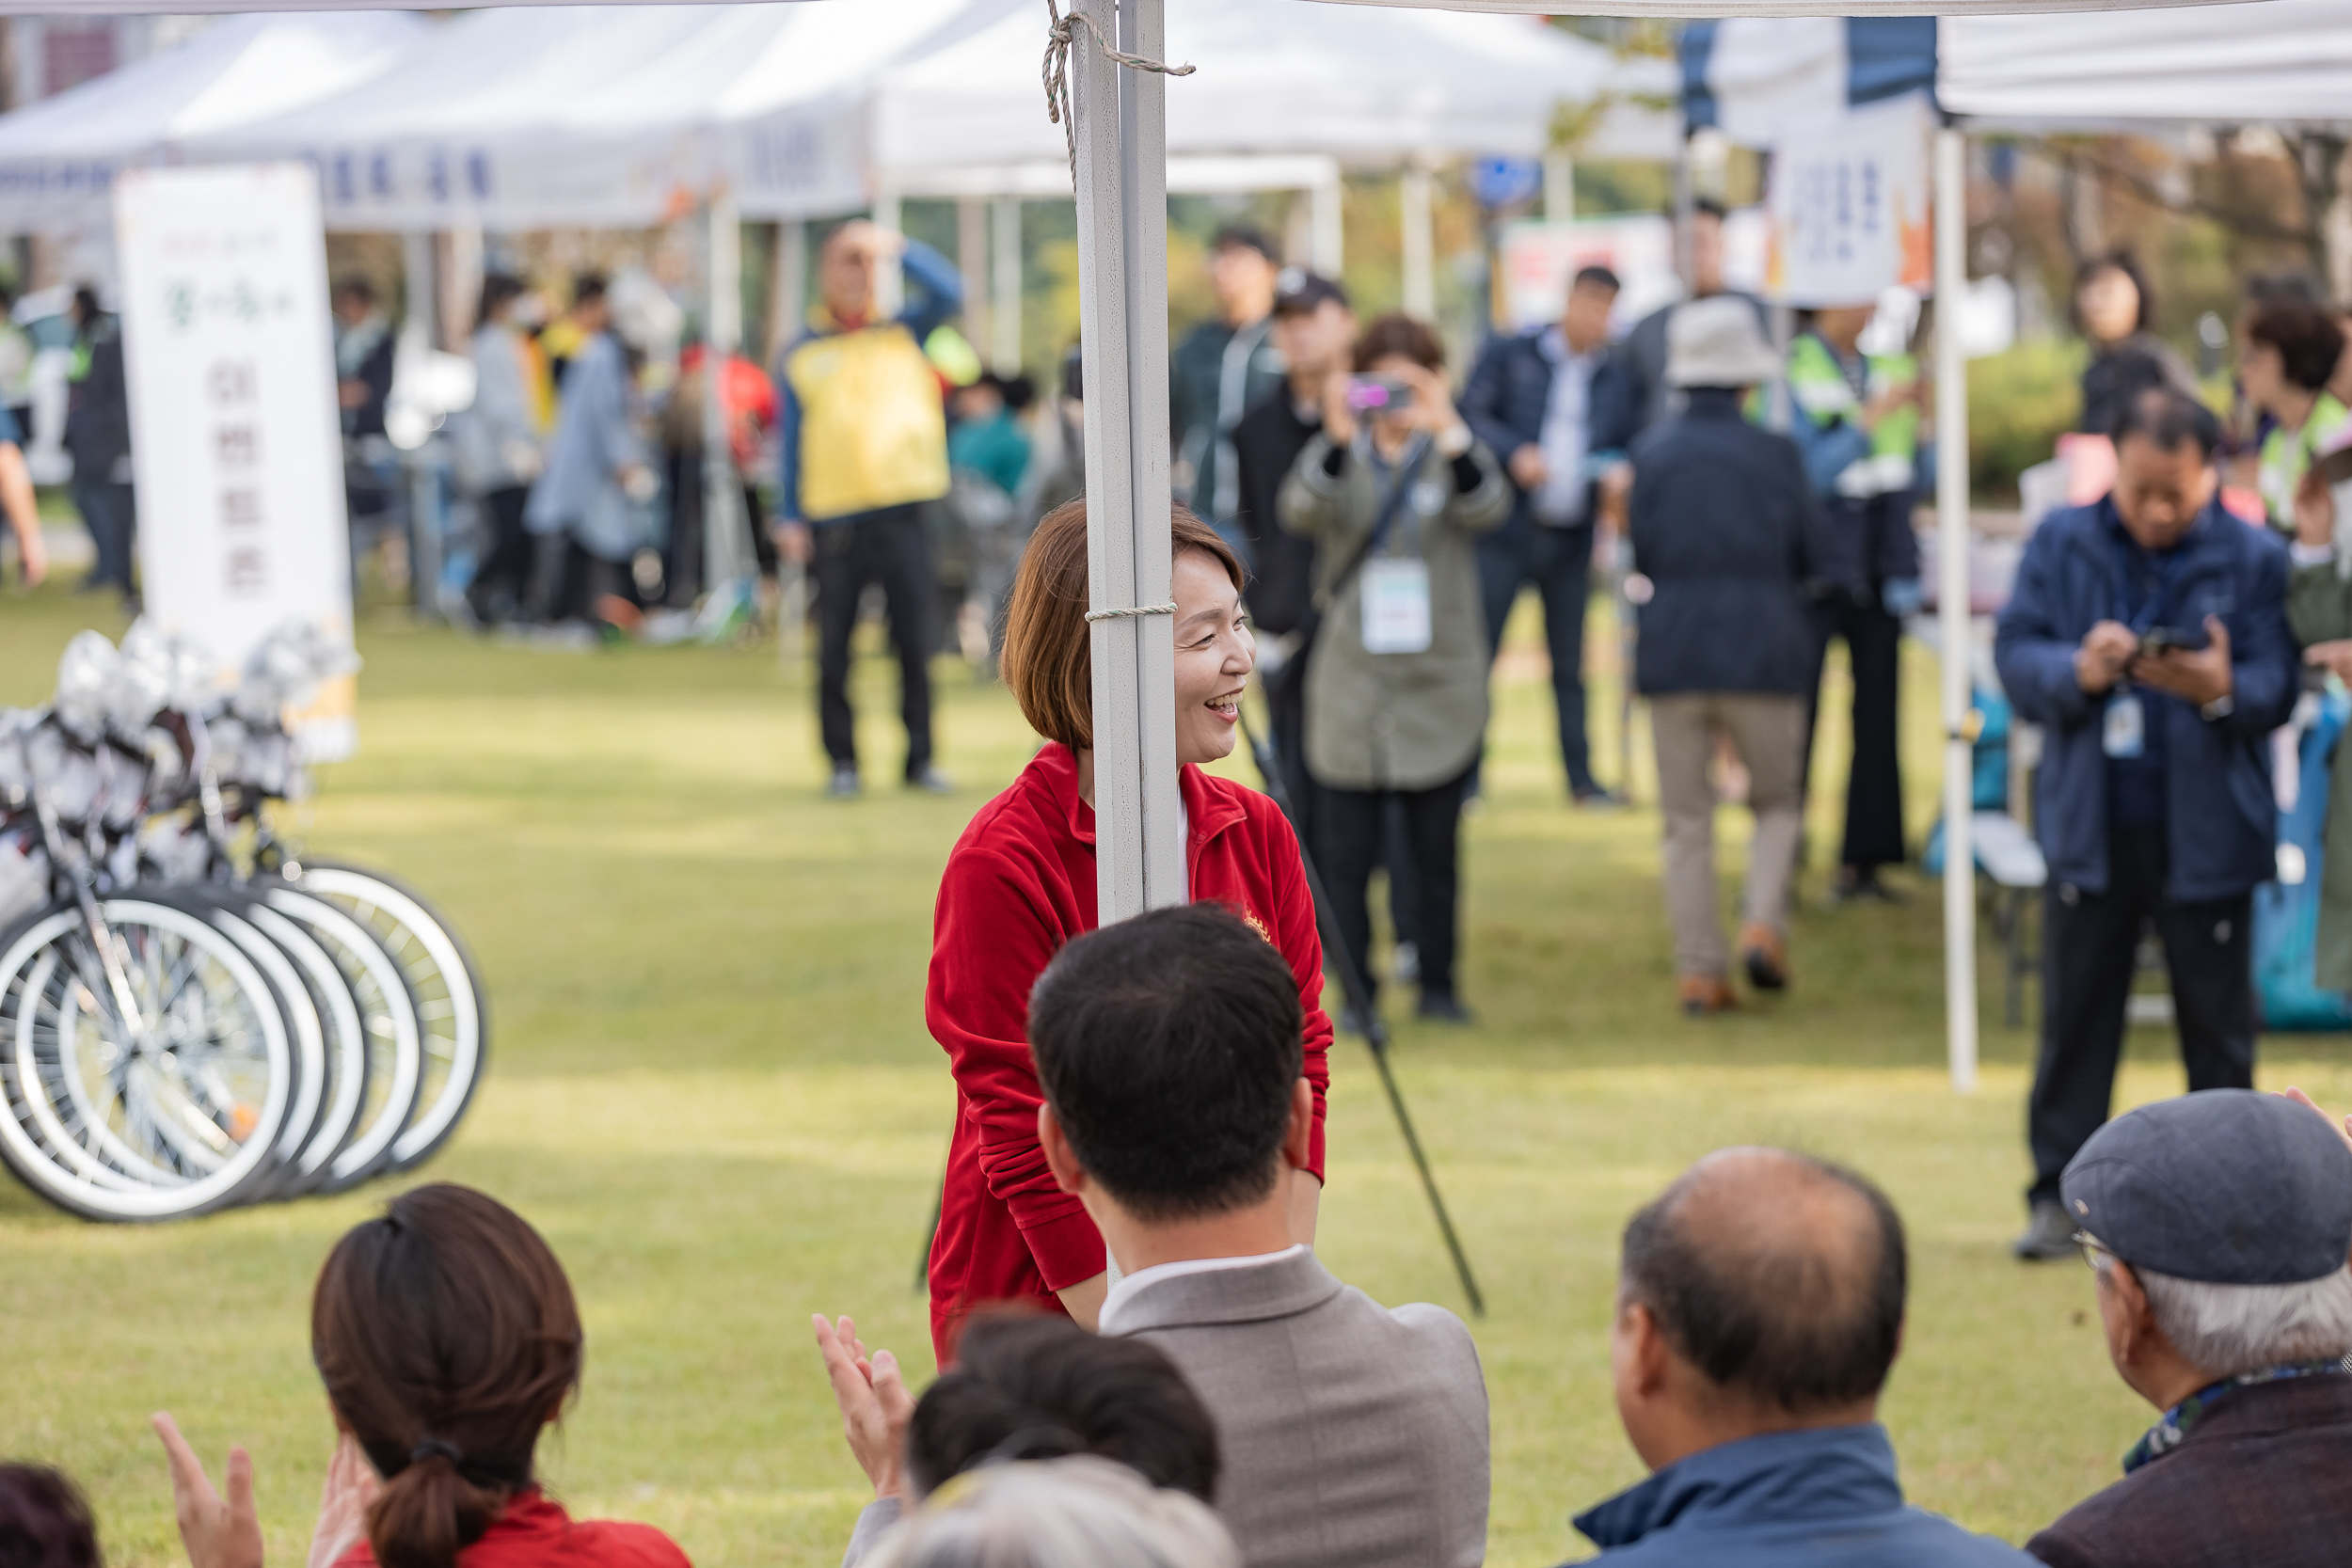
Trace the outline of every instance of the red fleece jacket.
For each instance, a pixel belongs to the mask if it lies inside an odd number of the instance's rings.
[[[1100,1234],[1077,1199],[1060,1191],[1046,1165],[1036,1130],[1041,1092],[1026,1037],[1026,1005],[1034,981],[1063,944],[1097,926],[1095,814],[1078,796],[1076,756],[1060,743],[1048,743],[1013,784],[977,814],[949,857],[941,880],[927,996],[928,1025],[949,1057],[959,1100],[929,1273],[934,1345],[942,1367],[949,1364],[962,1320],[980,1305],[1012,1301],[1061,1311],[1056,1292],[1104,1272],[1106,1257]],[[1179,785],[1188,822],[1187,863],[1191,897],[1232,908],[1269,940],[1293,968],[1304,1013],[1304,1071],[1313,1086],[1315,1122],[1310,1171],[1321,1180],[1330,1023],[1321,1007],[1322,951],[1295,834],[1270,798],[1187,765]]]

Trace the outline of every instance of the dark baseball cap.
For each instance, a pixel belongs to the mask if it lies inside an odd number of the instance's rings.
[[[2182,1279],[2230,1285],[2274,1285],[2313,1281],[2344,1269],[2352,1251],[2352,1149],[2326,1118],[2296,1101],[2249,1090],[2201,1091],[2138,1108],[2106,1124],[2084,1146],[2061,1175],[2061,1197],[2070,1218],[2122,1260]]]
[[[1263,230],[1248,224],[1232,224],[1218,229],[1213,236],[1209,248],[1212,253],[1236,247],[1254,249],[1268,261],[1279,266],[1281,262],[1279,247]]]
[[[1303,267],[1292,266],[1283,269],[1278,277],[1273,311],[1276,316],[1311,313],[1327,301],[1335,302],[1344,309],[1353,309],[1348,296],[1341,283]]]

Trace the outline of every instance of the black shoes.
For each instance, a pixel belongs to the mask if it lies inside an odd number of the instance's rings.
[[[1465,1026],[1474,1023],[1475,1018],[1470,1010],[1450,994],[1423,992],[1418,1002],[1417,1016],[1421,1021]]]
[[[2032,1205],[2027,1227],[2011,1243],[2012,1253],[2023,1261],[2044,1261],[2060,1259],[2075,1256],[2079,1249],[2074,1238],[2077,1228],[2061,1205],[2054,1201],[2044,1200]]]

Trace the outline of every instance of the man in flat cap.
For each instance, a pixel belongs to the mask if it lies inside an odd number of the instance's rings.
[[[2124,1478],[2078,1505],[2028,1543],[2028,1552],[2053,1568],[2162,1563],[2168,1568],[2318,1568],[2352,1558],[2352,1381],[2344,1365],[2352,1341],[2352,1149],[2325,1117],[2288,1099],[2222,1088],[2142,1107],[2104,1126],[2063,1170],[2060,1196],[2096,1277],[2099,1308],[2112,1361],[2122,1381],[2163,1415],[2123,1459]]]

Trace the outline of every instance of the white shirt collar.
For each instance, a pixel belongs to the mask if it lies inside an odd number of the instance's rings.
[[[1117,1278],[1108,1292],[1098,1316],[1098,1331],[1104,1334],[1118,1333],[1117,1320],[1124,1307],[1152,1283],[1188,1275],[1264,1266],[1287,1260],[1308,1250],[1303,1243],[1294,1243],[1290,1247],[1270,1253],[1232,1258],[1183,1259],[1156,1265]]]

